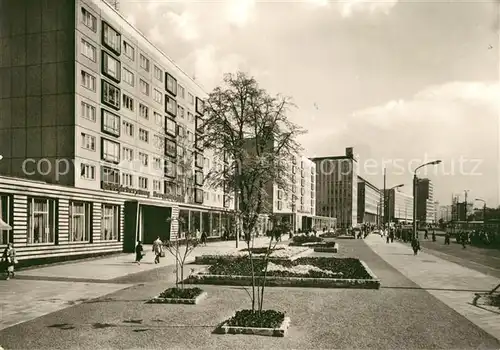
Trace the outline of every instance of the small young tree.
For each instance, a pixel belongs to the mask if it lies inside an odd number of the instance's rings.
[[[183,240],[183,244],[180,244],[180,237],[178,237],[173,241],[170,240],[165,243],[165,247],[168,252],[175,258],[176,264],[176,288],[179,288],[179,283],[181,287],[180,289],[184,289],[184,268],[186,260],[194,250],[199,244],[199,240],[195,237],[197,236],[187,231]],[[183,222],[182,218],[173,219],[168,219],[169,223],[176,220],[180,223],[184,223]]]
[[[236,74],[225,74],[223,85],[215,88],[209,95],[205,105],[204,133],[202,140],[205,148],[213,150],[215,154],[222,158],[229,158],[227,165],[218,169],[213,169],[206,175],[206,183],[213,187],[224,187],[232,190],[238,205],[236,213],[242,228],[252,268],[252,310],[256,312],[256,302],[260,304],[256,288],[255,267],[252,252],[253,245],[252,235],[261,214],[271,212],[272,204],[267,200],[272,192],[274,184],[286,190],[291,182],[290,156],[299,153],[300,147],[295,138],[304,131],[287,118],[287,112],[293,106],[289,98],[280,96],[272,96],[258,85],[255,79],[240,72]],[[271,239],[267,253],[271,253]]]

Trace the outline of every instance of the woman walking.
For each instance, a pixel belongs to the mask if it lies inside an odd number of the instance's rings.
[[[2,255],[2,262],[5,264],[6,270],[7,275],[6,280],[9,280],[10,278],[15,276],[14,270],[15,266],[16,263],[17,265],[16,253],[14,248],[13,243],[9,243],[5,249]]]
[[[138,241],[138,242],[135,249],[136,256],[136,260],[135,260],[138,265],[140,265],[140,263],[144,255],[144,250],[141,241]]]

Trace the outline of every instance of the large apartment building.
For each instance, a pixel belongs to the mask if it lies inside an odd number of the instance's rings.
[[[383,212],[381,196],[381,191],[377,187],[366,180],[360,176],[358,176],[358,194],[357,199],[358,203],[357,208],[358,223],[373,224],[380,224],[380,218]]]
[[[202,132],[204,90],[103,0],[64,0],[59,1],[3,1],[0,11],[0,154],[0,174],[7,176],[0,184],[3,217],[13,228],[12,233],[2,233],[0,245],[13,240],[22,259],[43,258],[71,254],[77,255],[133,249],[137,239],[149,243],[158,236],[170,240],[188,231],[206,231],[209,236],[219,236],[229,217],[227,210],[232,206],[229,195],[218,189],[207,188],[202,180],[209,167],[221,167],[223,162],[204,150],[197,140]]]
[[[316,166],[316,211],[317,215],[327,217],[334,217],[337,221],[337,226],[345,228],[357,225],[358,219],[357,209],[358,203],[357,197],[358,193],[358,164],[353,152],[353,147],[348,147],[344,156],[332,156],[312,158]]]
[[[387,202],[386,214],[385,218],[387,222],[409,223],[413,221],[414,208],[413,203],[413,196],[400,191],[397,189],[389,189],[391,190],[386,190]]]

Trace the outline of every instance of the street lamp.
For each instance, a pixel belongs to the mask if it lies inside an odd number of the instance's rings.
[[[430,165],[437,165],[441,163],[443,161],[439,160],[435,160],[435,161],[428,162],[423,164],[419,166],[414,170],[413,185],[413,236],[413,240],[417,235],[417,186],[418,184],[417,171],[423,167]]]
[[[486,224],[486,201],[482,199],[478,198],[476,198],[475,201],[479,201],[483,203],[483,225],[485,228]]]
[[[390,202],[391,200],[390,195],[391,191],[402,187],[404,186],[404,184],[400,184],[392,187],[388,190],[389,194],[389,206],[387,215],[388,219],[388,223],[390,226],[391,220],[391,207]],[[394,197],[395,199],[395,196]]]

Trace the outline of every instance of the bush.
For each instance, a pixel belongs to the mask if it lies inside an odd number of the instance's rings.
[[[235,316],[228,320],[227,325],[230,326],[243,327],[266,328],[279,328],[283,322],[285,317],[285,314],[281,312],[273,310],[263,310],[259,313],[258,311],[246,310],[240,310],[235,313]]]
[[[322,240],[321,238],[313,236],[294,236],[292,239],[293,245],[300,245],[304,243],[319,242],[323,241]]]
[[[170,288],[162,292],[159,297],[161,298],[182,299],[193,299],[200,295],[203,291],[199,288],[187,288],[183,289],[179,288]]]

